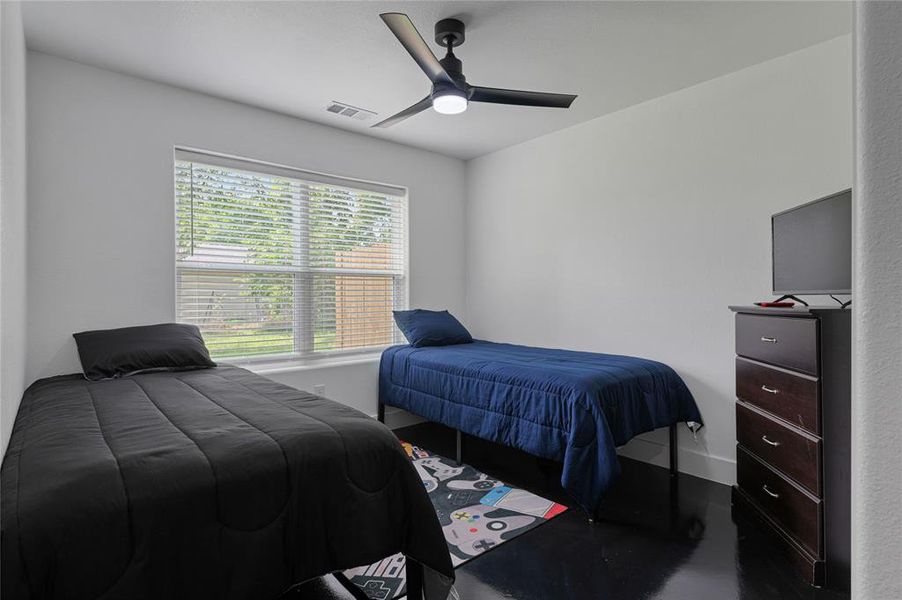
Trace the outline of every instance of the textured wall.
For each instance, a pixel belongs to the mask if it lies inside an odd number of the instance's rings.
[[[853,598],[867,600],[902,599],[902,418],[902,2],[858,2],[856,16],[857,56],[857,153],[856,194],[857,243],[854,324],[855,351],[853,421]]]

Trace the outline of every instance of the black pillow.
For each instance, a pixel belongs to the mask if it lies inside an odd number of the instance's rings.
[[[180,370],[215,367],[216,363],[212,361],[199,330],[195,325],[167,323],[162,324],[105,330],[90,331],[73,334],[77,345],[80,359],[85,377],[90,380],[110,379],[149,371]]]

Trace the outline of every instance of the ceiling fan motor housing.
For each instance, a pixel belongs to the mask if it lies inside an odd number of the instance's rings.
[[[465,24],[458,19],[448,18],[437,22],[435,26],[435,39],[438,44],[447,48],[447,55],[438,61],[460,89],[467,89],[466,79],[462,71],[462,62],[453,53],[453,48],[462,44],[465,40]],[[434,86],[433,95],[437,92]]]
[[[430,95],[430,98],[434,99],[438,96],[451,95],[455,95],[463,97],[469,100],[472,95],[472,90],[469,89],[465,82],[458,85],[454,85],[447,83],[438,82],[433,84]]]
[[[462,71],[462,62],[455,56],[449,52],[450,53],[438,61],[456,84],[466,85],[466,79]]]

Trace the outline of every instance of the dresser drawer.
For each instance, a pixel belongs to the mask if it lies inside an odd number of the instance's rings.
[[[789,476],[813,494],[820,496],[821,442],[819,438],[792,429],[761,412],[740,403],[736,403],[737,442],[763,460],[770,466]]]
[[[817,346],[817,320],[810,318],[785,317],[743,314],[736,314],[736,351],[738,355],[814,375],[818,375]]]
[[[822,502],[767,466],[748,452],[741,446],[737,446],[737,481],[740,488],[766,511],[774,521],[778,523],[801,544],[817,556],[821,555],[821,535]]]
[[[755,363],[741,358],[736,358],[736,393],[737,397],[806,430],[816,434],[821,434],[820,404],[818,396],[818,380]]]

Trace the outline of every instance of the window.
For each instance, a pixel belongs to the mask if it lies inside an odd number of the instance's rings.
[[[406,191],[400,188],[305,172],[290,168],[177,149],[175,157],[177,320],[198,325],[214,359],[305,358],[371,351],[401,341],[393,322],[391,310],[407,308]]]

